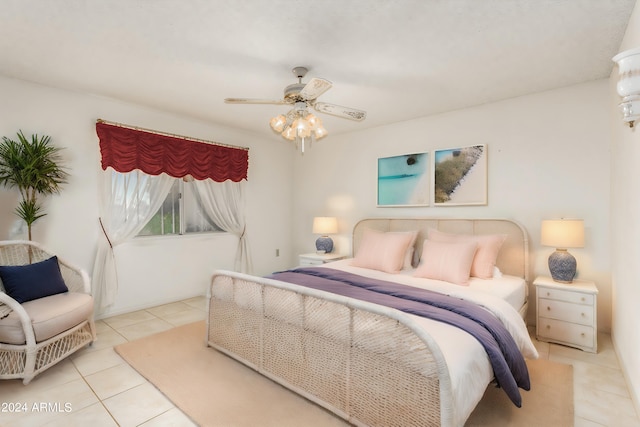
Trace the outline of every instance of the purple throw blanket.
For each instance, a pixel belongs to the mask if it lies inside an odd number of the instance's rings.
[[[308,267],[275,273],[269,277],[274,279],[362,300],[394,308],[404,312],[443,322],[460,328],[472,335],[481,343],[488,355],[493,369],[497,386],[502,388],[517,407],[521,407],[521,396],[518,388],[530,390],[530,381],[528,371],[524,358],[511,335],[497,318],[482,307],[467,301],[434,292],[382,280],[373,279],[334,269]]]

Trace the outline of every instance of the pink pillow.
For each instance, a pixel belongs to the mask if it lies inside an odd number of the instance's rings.
[[[397,273],[402,269],[407,251],[411,242],[416,239],[410,232],[393,232],[385,233],[370,229],[365,229],[363,235],[360,247],[352,262],[354,266],[373,269],[391,273]]]
[[[418,235],[418,231],[417,230],[413,231],[407,231],[387,232],[387,234],[391,233],[400,234],[411,234],[412,238],[406,251],[404,258],[402,269],[411,269],[414,267],[413,260],[415,249],[414,245]]]
[[[477,247],[476,242],[441,242],[424,239],[421,263],[413,276],[439,280],[465,286],[468,285],[471,267]]]
[[[499,251],[507,235],[473,235],[451,234],[442,232],[435,229],[428,229],[428,239],[440,242],[473,242],[477,244],[477,250],[471,268],[470,276],[486,279],[493,277],[494,269]]]

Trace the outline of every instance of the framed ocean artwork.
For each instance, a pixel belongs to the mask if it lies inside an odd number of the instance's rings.
[[[429,152],[383,157],[378,159],[377,192],[377,206],[381,207],[420,206],[429,206]]]
[[[433,196],[434,206],[477,205],[487,205],[487,145],[475,145],[464,147],[436,150],[434,151],[433,182]]]

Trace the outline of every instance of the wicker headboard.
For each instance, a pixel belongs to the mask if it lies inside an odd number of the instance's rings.
[[[503,273],[524,278],[530,284],[529,261],[529,247],[527,231],[519,224],[511,220],[501,219],[463,219],[441,218],[371,218],[361,220],[353,228],[353,254],[357,253],[364,229],[368,228],[380,231],[419,231],[415,249],[420,256],[422,249],[422,243],[427,236],[428,228],[434,228],[442,232],[474,235],[503,234],[507,237],[499,253],[496,264]]]

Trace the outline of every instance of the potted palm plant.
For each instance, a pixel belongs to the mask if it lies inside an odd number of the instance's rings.
[[[43,211],[38,198],[60,192],[60,186],[67,182],[68,174],[64,168],[58,164],[61,160],[60,149],[52,145],[49,136],[39,136],[35,133],[29,140],[20,130],[15,141],[4,136],[0,148],[0,184],[10,188],[18,188],[21,198],[15,213],[26,222],[28,230],[28,239],[32,241],[32,224],[38,219],[46,215]]]

